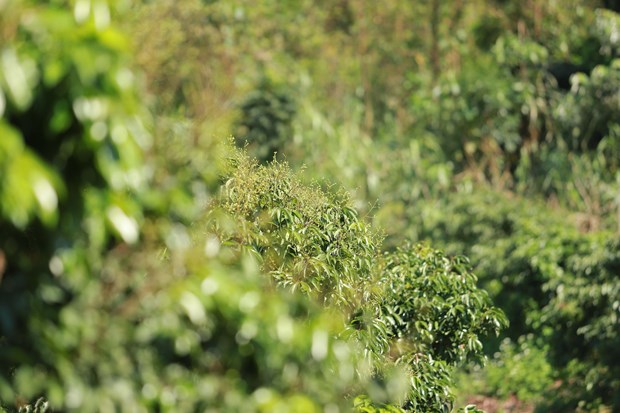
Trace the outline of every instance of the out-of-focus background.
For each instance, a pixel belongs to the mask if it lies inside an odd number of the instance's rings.
[[[353,408],[352,395],[370,395],[376,406],[363,397],[355,399],[357,411],[449,409],[471,405],[489,412],[611,412],[620,410],[620,4],[613,0],[380,0],[0,0],[0,410],[41,409],[90,412],[325,411]],[[477,276],[476,301],[484,290],[510,322],[499,334],[449,345],[487,357],[486,365],[467,363],[468,356],[446,356],[433,328],[417,323],[410,339],[417,358],[437,354],[447,368],[410,370],[411,401],[403,403],[388,374],[359,373],[374,368],[350,359],[337,317],[362,314],[346,306],[367,296],[351,287],[366,273],[397,274],[405,261],[416,271],[427,266],[427,252],[415,252],[416,262],[388,257],[379,271],[361,261],[392,253],[411,242],[432,246],[450,257],[469,257],[468,270]],[[340,243],[339,226],[373,228],[364,245],[356,237],[332,268],[337,277],[351,274],[351,284],[337,285],[338,294],[330,305],[324,284],[305,284],[274,263],[303,248],[270,254],[263,238],[260,207],[280,226],[280,211],[291,211],[290,223],[316,213],[328,202],[340,215],[319,228]],[[479,335],[486,328],[473,322],[487,308],[480,304],[453,324],[442,324],[446,313],[435,312],[432,319],[448,331]],[[274,191],[280,181],[293,196],[266,201],[259,192]],[[395,314],[420,314],[435,306],[397,304]],[[364,351],[390,359],[391,350],[361,340]],[[255,260],[234,249],[233,244],[254,247]],[[319,298],[310,302],[297,293],[315,288]],[[344,341],[326,349],[321,334]],[[286,292],[265,281],[264,273],[271,273]],[[455,292],[457,287],[439,283],[433,291]],[[368,278],[384,287],[398,278]],[[417,286],[411,301],[429,298]],[[406,333],[386,332],[386,344]],[[248,217],[242,225],[228,214]],[[235,144],[257,163],[233,150]],[[432,266],[446,258],[437,251]],[[331,252],[321,246],[319,261]],[[460,261],[448,264],[456,275]],[[389,326],[388,315],[376,319]],[[415,342],[428,339],[428,349]]]

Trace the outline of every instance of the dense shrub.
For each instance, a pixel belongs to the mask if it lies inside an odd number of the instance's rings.
[[[138,98],[127,54],[128,43],[109,23],[110,7],[104,3],[95,11],[72,15],[63,4],[29,6],[18,2],[4,2],[0,7],[2,11],[2,67],[0,81],[0,240],[0,376],[3,382],[1,399],[7,403],[15,399],[15,394],[6,390],[6,380],[19,380],[28,397],[36,394],[43,384],[42,374],[53,365],[54,348],[63,349],[72,340],[44,343],[56,323],[70,322],[61,308],[92,287],[91,273],[100,265],[102,252],[118,241],[131,244],[138,240],[143,208],[136,194],[146,189],[148,171],[143,161],[143,152],[151,146],[151,138],[145,129],[147,118]]]
[[[452,385],[452,368],[467,360],[482,361],[482,337],[491,332],[498,332],[507,322],[501,312],[491,306],[487,293],[476,288],[477,277],[470,272],[468,260],[463,257],[447,258],[442,252],[420,245],[414,247],[401,248],[385,256],[382,278],[383,289],[381,318],[388,327],[388,335],[391,339],[389,354],[397,363],[410,366],[411,384],[410,398],[404,406],[415,411],[434,411],[445,404],[446,392]]]
[[[552,388],[554,379],[553,368],[547,359],[547,348],[539,348],[536,338],[532,335],[521,337],[518,342],[514,342],[507,338],[502,341],[498,351],[494,353],[492,357],[484,367],[476,366],[459,374],[457,380],[461,389],[469,395],[477,394],[504,399],[515,397],[521,402],[531,404],[540,404],[544,401],[543,396]]]
[[[240,105],[240,115],[235,136],[238,144],[243,147],[247,145],[253,156],[264,162],[272,159],[276,153],[281,152],[287,143],[292,137],[292,129],[291,124],[296,111],[296,105],[291,95],[283,85],[277,85],[268,79],[264,77],[255,89],[248,94]]]
[[[242,226],[249,228],[247,233],[235,234],[241,244],[253,247],[265,257],[265,267],[279,283],[309,294],[320,294],[324,302],[355,306],[371,297],[371,288],[375,281],[373,271],[380,243],[379,235],[359,218],[356,211],[350,206],[346,194],[329,194],[316,187],[304,185],[285,164],[276,163],[263,168],[249,158],[239,155],[232,161],[234,170],[224,186],[224,192],[221,203],[224,210],[233,216],[242,219]],[[361,292],[365,292],[361,297],[356,295]]]
[[[244,257],[203,239],[192,244],[187,222],[204,208],[204,197],[188,197],[186,193],[203,194],[212,182],[199,182],[196,177],[205,179],[200,157],[194,156],[174,178],[161,175],[170,165],[178,166],[179,149],[189,158],[193,148],[181,146],[172,151],[159,142],[151,148],[151,136],[145,128],[146,118],[128,61],[129,42],[109,25],[109,15],[117,12],[101,1],[93,9],[76,7],[74,15],[66,3],[38,4],[5,2],[0,5],[3,28],[0,85],[1,106],[0,135],[0,409],[42,410],[44,396],[53,411],[203,411],[206,407],[231,411],[312,411],[346,409],[352,403],[345,397],[355,389],[364,388],[364,369],[355,362],[359,351],[335,337],[342,324],[338,316],[303,298],[267,286],[252,258]],[[170,127],[172,142],[187,129]]]
[[[591,227],[618,228],[617,212],[620,208],[615,195],[618,190],[618,101],[616,92],[620,86],[616,29],[620,18],[614,11],[581,9],[573,16],[564,16],[567,20],[574,19],[570,35],[556,32],[544,42],[540,42],[536,33],[519,34],[503,31],[487,51],[471,51],[458,70],[444,71],[432,88],[418,88],[410,98],[410,110],[416,117],[412,127],[413,141],[438,140],[455,174],[466,173],[477,181],[490,182],[496,187],[534,196],[540,194],[557,201],[565,208],[576,209],[592,217]],[[560,12],[544,18],[562,19]],[[557,21],[560,28],[569,21]],[[382,186],[390,186],[390,176]]]
[[[139,19],[151,28],[145,32],[142,64],[162,88],[154,88],[162,96],[172,90],[170,101],[198,109],[215,124],[228,125],[234,105],[236,88],[244,89],[264,72],[294,88],[298,111],[293,120],[294,138],[286,153],[293,167],[307,163],[312,177],[341,182],[353,192],[353,204],[359,210],[373,210],[388,234],[387,247],[397,250],[405,238],[429,237],[456,255],[468,251],[483,281],[512,317],[511,344],[502,346],[496,364],[506,363],[486,375],[501,396],[513,390],[526,399],[547,385],[547,374],[527,374],[528,366],[553,365],[561,382],[573,388],[548,398],[566,397],[565,407],[600,398],[585,409],[595,409],[597,403],[609,404],[609,391],[599,398],[587,384],[610,370],[582,360],[596,360],[599,350],[593,349],[576,361],[561,360],[551,344],[560,342],[550,331],[569,332],[567,343],[579,343],[586,333],[574,333],[577,308],[589,308],[586,299],[566,292],[583,282],[588,292],[586,268],[609,276],[610,271],[593,263],[604,258],[586,254],[587,245],[604,252],[610,248],[572,229],[573,217],[583,232],[618,227],[618,187],[617,62],[618,52],[617,13],[593,9],[612,2],[569,0],[561,2],[503,0],[490,2],[406,2],[395,0],[378,3],[344,1],[317,7],[315,2],[193,2],[148,2],[149,18]],[[233,226],[227,233],[260,257],[262,267],[283,285],[302,291],[330,305],[337,305],[338,261],[322,255],[335,238],[321,240],[318,229],[312,238],[324,244],[298,245],[278,236],[295,236],[301,226],[279,221],[277,209],[290,215],[282,221],[297,221],[294,205],[284,208],[273,204],[268,211],[246,214],[243,230]],[[488,180],[498,187],[536,198],[542,195],[551,203],[582,214],[560,216],[541,202],[514,201],[520,209],[498,196],[475,194]],[[376,309],[355,313],[355,305],[343,306],[359,326],[379,326]],[[615,325],[610,313],[594,310],[598,334]],[[465,188],[470,202],[465,209],[458,195],[444,197],[454,188]],[[510,368],[514,373],[503,387],[494,382]],[[528,331],[540,336],[533,343],[518,341]],[[588,267],[572,264],[573,256],[588,257]],[[295,273],[297,267],[310,272],[310,283]],[[317,259],[307,263],[294,254],[301,251]],[[259,105],[268,116],[279,103]],[[352,329],[360,339],[371,337],[365,330]],[[379,268],[390,259],[374,253]],[[348,261],[340,245],[333,256]],[[332,24],[340,11],[345,24]],[[262,224],[262,233],[253,226],[255,216]],[[416,30],[402,30],[410,22],[416,22]],[[591,334],[586,347],[600,342]],[[186,169],[179,166],[172,174],[185,175]],[[563,302],[554,282],[562,285]],[[607,232],[599,237],[613,239],[616,235]],[[495,351],[500,345],[499,340],[488,347]],[[333,218],[316,209],[327,222]],[[384,293],[370,290],[373,299]],[[380,352],[386,350],[386,343],[375,347]],[[266,141],[274,140],[276,134],[266,134]],[[360,398],[357,403],[363,407],[368,399]],[[572,358],[576,349],[565,352]],[[263,158],[272,158],[272,149]]]
[[[504,321],[502,313],[490,306],[490,300],[486,292],[475,288],[477,277],[471,272],[468,259],[462,256],[451,258],[436,250],[419,245],[414,247],[403,249],[387,254],[383,277],[384,289],[383,305],[386,316],[390,322],[390,336],[400,339],[412,346],[416,354],[425,354],[453,365],[470,357],[480,357],[482,348],[480,337],[489,331],[498,331]]]
[[[620,372],[617,349],[620,342],[617,311],[620,300],[620,281],[617,276],[620,251],[617,236],[608,232],[582,233],[568,223],[565,216],[550,212],[542,213],[537,208],[528,208],[522,200],[513,199],[491,192],[480,195],[456,195],[444,206],[446,215],[438,214],[424,224],[428,231],[426,237],[450,251],[462,251],[472,257],[475,272],[479,274],[482,284],[506,313],[512,324],[506,333],[515,341],[523,335],[534,334],[547,349],[547,360],[557,372],[555,377],[562,380],[562,387],[549,397],[558,405],[552,411],[563,411],[579,407],[591,410],[602,404],[618,409],[618,376]]]
[[[259,256],[264,270],[269,273],[276,284],[294,291],[298,290],[331,308],[337,308],[345,315],[347,322],[342,325],[341,335],[362,345],[375,370],[375,375],[385,381],[385,376],[397,365],[408,373],[407,397],[402,406],[413,411],[431,411],[445,408],[452,403],[450,369],[464,360],[480,358],[482,348],[480,337],[490,332],[497,332],[505,322],[503,315],[491,306],[487,294],[476,288],[476,277],[469,272],[467,259],[461,258],[448,259],[441,252],[421,246],[400,249],[391,253],[382,254],[378,235],[357,216],[344,195],[332,195],[317,188],[303,185],[284,164],[261,165],[238,154],[232,161],[232,167],[218,204],[234,224],[227,229],[220,218],[206,226],[216,232],[223,243],[249,249]],[[385,395],[370,394],[372,401],[385,401]],[[217,218],[221,212],[214,208],[211,213]]]
[[[16,22],[2,32],[1,112],[0,129],[0,231],[0,403],[3,409],[78,411],[257,411],[345,411],[353,408],[429,411],[448,408],[451,400],[449,370],[459,359],[480,354],[477,335],[498,329],[502,321],[459,260],[453,262],[432,249],[419,250],[384,256],[379,249],[380,237],[359,217],[344,195],[332,195],[304,185],[283,165],[260,166],[239,154],[219,201],[226,215],[212,205],[205,234],[188,226],[205,209],[213,168],[203,171],[206,159],[178,142],[192,142],[196,130],[170,116],[158,121],[169,134],[165,143],[153,141],[147,127],[148,116],[129,66],[129,43],[110,26],[109,17],[119,11],[101,1],[91,8],[79,3],[71,13],[63,1],[50,4],[2,3],[2,20]],[[463,303],[462,312],[449,313],[455,300]],[[411,283],[394,290],[399,279]]]

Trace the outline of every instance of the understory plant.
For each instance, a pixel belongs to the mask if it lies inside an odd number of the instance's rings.
[[[403,372],[406,379],[403,386],[390,385],[379,391],[379,386],[369,396],[373,402],[392,404],[407,411],[429,411],[451,407],[451,369],[462,362],[482,359],[481,337],[492,332],[497,333],[506,323],[503,314],[492,306],[487,294],[476,287],[477,277],[471,273],[468,260],[462,257],[451,258],[427,246],[406,245],[392,252],[382,252],[380,236],[361,219],[350,205],[346,194],[325,192],[317,186],[305,185],[282,163],[260,165],[239,152],[231,160],[229,173],[225,175],[221,196],[213,207],[205,227],[225,245],[232,245],[257,255],[262,268],[276,286],[301,293],[329,308],[336,309],[346,317],[339,336],[361,345],[371,365],[374,377],[385,384],[394,367]]]

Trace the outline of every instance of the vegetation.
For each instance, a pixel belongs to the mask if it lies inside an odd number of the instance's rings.
[[[409,387],[405,384],[404,406],[413,410],[431,411],[441,409],[451,402],[449,371],[451,367],[468,358],[475,359],[482,355],[480,337],[491,332],[497,333],[505,323],[503,314],[490,306],[487,294],[476,288],[476,277],[468,271],[468,262],[462,258],[448,259],[440,252],[421,246],[404,248],[394,252],[381,254],[379,238],[369,226],[360,220],[344,194],[338,196],[324,193],[320,189],[304,186],[282,163],[263,167],[242,156],[233,160],[234,168],[223,189],[221,208],[233,222],[232,231],[221,227],[218,208],[211,209],[218,218],[213,220],[217,237],[224,245],[237,245],[258,255],[264,271],[270,275],[278,285],[307,295],[330,308],[339,308],[348,323],[343,324],[340,336],[361,345],[376,377],[387,383],[383,395],[371,395],[373,400],[399,400],[399,387],[389,381],[389,374],[398,365],[405,370]]]
[[[602,400],[614,400],[618,392],[614,359],[618,336],[609,330],[616,322],[615,302],[619,299],[620,285],[617,278],[618,260],[618,240],[613,233],[604,231],[581,233],[574,227],[567,226],[561,216],[542,215],[535,209],[529,210],[519,202],[507,202],[493,192],[478,198],[472,195],[451,200],[445,210],[450,212],[451,219],[427,223],[430,230],[448,239],[459,240],[447,247],[469,254],[477,264],[475,270],[481,277],[481,283],[501,304],[512,323],[506,335],[515,342],[523,342],[528,349],[516,354],[515,359],[544,349],[547,363],[553,368],[557,378],[562,378],[561,387],[555,391],[566,392],[562,399],[553,403],[567,403],[556,408],[562,410],[579,401],[590,409]],[[471,218],[476,222],[475,226],[468,224]],[[524,386],[519,386],[517,390],[522,392]]]
[[[510,404],[541,412],[604,412],[620,410],[620,94],[620,11],[615,2],[594,0],[386,1],[113,0],[0,0],[0,411],[273,412],[481,412],[478,407]]]

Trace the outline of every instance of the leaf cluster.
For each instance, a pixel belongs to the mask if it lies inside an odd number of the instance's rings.
[[[252,155],[263,162],[273,159],[276,154],[281,151],[292,137],[292,129],[291,124],[297,110],[296,105],[290,93],[282,86],[274,85],[276,84],[264,77],[255,88],[243,100],[239,107],[240,113],[235,135],[238,145],[251,151]]]
[[[400,366],[408,373],[406,399],[395,403],[413,411],[428,411],[450,405],[450,368],[467,359],[480,359],[482,347],[480,336],[497,331],[507,323],[501,312],[493,308],[486,293],[476,288],[476,277],[468,271],[468,261],[461,257],[451,259],[428,247],[406,247],[391,253],[382,253],[380,239],[349,205],[347,198],[326,193],[315,187],[303,185],[285,164],[260,165],[240,153],[231,162],[231,169],[217,204],[235,223],[231,231],[215,222],[206,225],[218,235],[224,245],[229,244],[258,256],[263,269],[278,286],[307,295],[330,308],[338,308],[348,320],[342,326],[342,336],[361,344],[374,366],[376,376],[381,379],[394,366]]]
[[[146,112],[128,62],[129,42],[109,24],[107,2],[72,13],[63,2],[35,5],[15,2],[1,3],[3,21],[18,22],[3,29],[1,65],[0,80],[0,201],[0,402],[2,409],[31,411],[28,401],[47,399],[33,404],[36,411],[49,404],[52,410],[90,412],[103,411],[204,411],[207,407],[231,411],[321,411],[328,407],[346,410],[351,389],[365,386],[363,375],[353,376],[356,350],[335,338],[334,325],[340,318],[307,300],[266,286],[252,258],[237,257],[217,244],[192,243],[188,225],[171,219],[167,212],[186,220],[204,207],[204,198],[187,199],[186,190],[169,186],[192,185],[196,193],[206,192],[212,181],[196,186],[199,164],[198,158],[175,180],[149,173],[180,162],[165,144],[155,144],[152,158]]]
[[[593,410],[597,405],[617,406],[617,348],[620,338],[617,332],[618,319],[617,315],[620,287],[617,275],[619,254],[617,237],[606,231],[583,233],[568,225],[564,216],[541,212],[534,208],[526,208],[523,201],[488,192],[482,196],[466,195],[454,196],[446,206],[449,215],[435,216],[434,222],[427,222],[429,238],[437,240],[443,239],[449,250],[463,251],[475,261],[474,271],[480,276],[482,285],[506,313],[512,324],[506,333],[514,341],[533,333],[546,349],[546,360],[556,371],[555,377],[561,380],[563,391],[550,400],[564,408],[576,408],[583,405]]]

